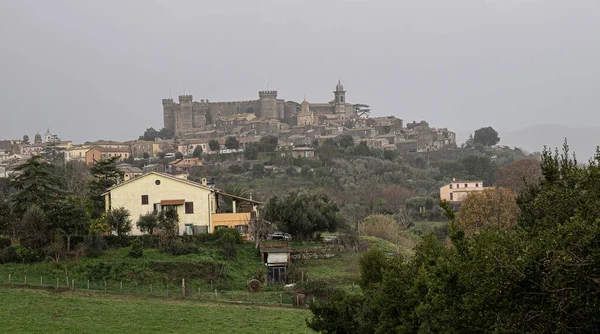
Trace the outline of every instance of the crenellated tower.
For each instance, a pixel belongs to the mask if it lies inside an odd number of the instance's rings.
[[[277,103],[277,91],[259,91],[260,116],[264,118],[275,118],[275,119],[279,118]]]
[[[175,129],[174,133],[177,135],[192,132],[193,117],[192,112],[192,103],[193,99],[192,95],[179,95],[179,110],[175,114]]]
[[[173,99],[169,98],[170,99],[162,99],[163,111],[163,126],[174,133],[175,129],[175,103],[174,105]]]

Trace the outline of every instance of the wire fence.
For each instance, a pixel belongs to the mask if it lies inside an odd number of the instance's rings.
[[[111,280],[99,281],[84,280],[64,277],[60,278],[23,276],[14,276],[9,273],[8,277],[0,277],[0,284],[7,286],[37,288],[51,290],[59,292],[64,291],[87,291],[100,294],[149,296],[153,297],[177,299],[186,299],[243,304],[254,304],[268,306],[293,306],[296,295],[293,291],[282,292],[276,291],[253,292],[243,291],[211,289],[206,287],[187,283],[185,279],[176,285],[171,282],[148,284],[126,281],[115,281]]]

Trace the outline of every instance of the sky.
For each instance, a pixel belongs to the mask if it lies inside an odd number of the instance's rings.
[[[147,127],[163,127],[161,99],[191,93],[195,100],[228,101],[258,99],[258,90],[276,89],[279,98],[296,101],[329,102],[338,79],[345,85],[347,102],[371,105],[373,116],[396,116],[408,122],[426,120],[434,127],[446,127],[457,132],[471,131],[483,126],[509,131],[537,124],[561,124],[574,127],[600,126],[600,37],[600,0],[468,0],[304,1],[288,0],[254,1],[114,0],[92,1],[0,0],[0,100],[0,139],[31,137],[47,129],[77,143],[100,139],[124,140],[137,138]]]

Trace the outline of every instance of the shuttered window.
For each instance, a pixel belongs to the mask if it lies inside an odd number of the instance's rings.
[[[193,214],[194,212],[193,202],[185,202],[185,213],[188,214]]]

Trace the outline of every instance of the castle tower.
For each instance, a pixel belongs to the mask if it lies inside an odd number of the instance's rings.
[[[336,86],[336,90],[334,91],[335,103],[335,114],[339,116],[337,117],[340,119],[346,119],[346,102],[345,95],[346,91],[344,91],[344,88],[340,81],[341,80],[338,80],[338,84]]]
[[[177,135],[192,132],[192,123],[193,119],[192,110],[192,102],[193,98],[192,95],[179,95],[179,110],[175,114],[175,129],[174,133]]]
[[[169,98],[170,99],[162,99],[163,111],[163,127],[169,130],[174,133],[175,129],[175,114],[174,116],[175,108],[175,103],[174,105],[173,99]]]
[[[260,116],[264,118],[272,118],[277,119],[279,115],[277,105],[277,91],[259,91]]]

